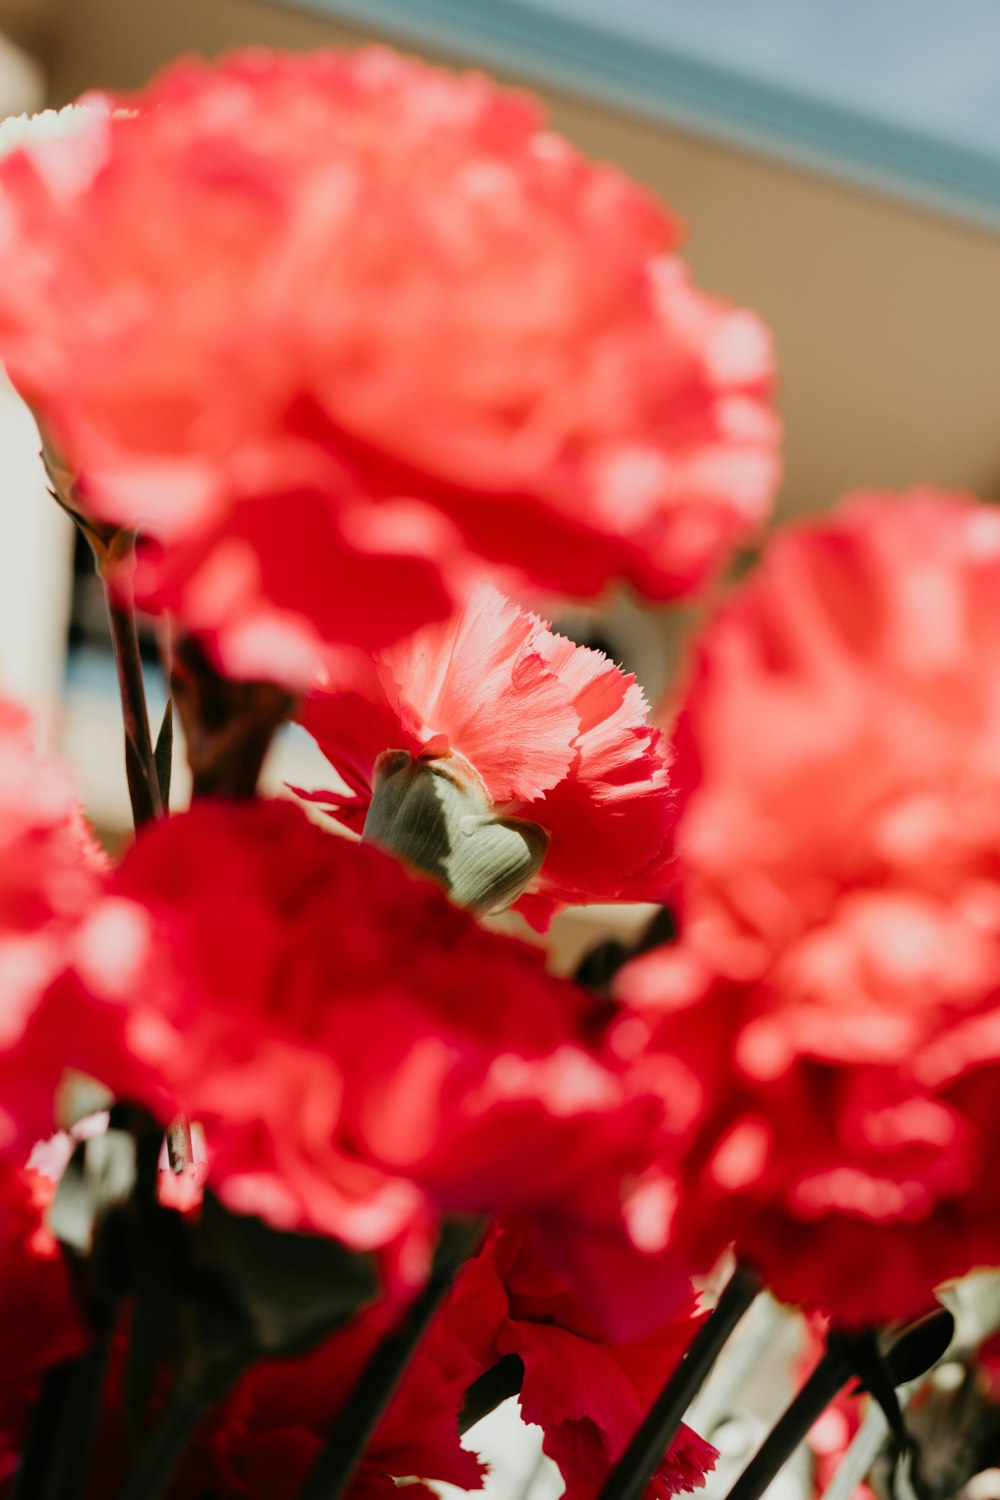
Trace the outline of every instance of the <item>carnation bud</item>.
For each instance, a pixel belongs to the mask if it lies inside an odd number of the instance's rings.
[[[503,910],[519,898],[541,867],[550,843],[546,831],[531,821],[498,815],[476,770],[464,757],[453,751],[439,757],[415,757],[403,750],[383,751],[375,762],[372,799],[363,829],[363,840],[379,845],[442,883],[455,903],[481,915]]]

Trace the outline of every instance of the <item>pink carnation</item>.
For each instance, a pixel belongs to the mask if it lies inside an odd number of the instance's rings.
[[[761,567],[708,628],[698,650],[677,737],[684,803],[676,837],[681,943],[641,958],[622,974],[618,992],[628,1008],[613,1039],[620,1055],[633,1056],[647,1086],[657,1082],[672,1115],[682,1185],[675,1230],[707,1259],[729,1238],[762,1267],[778,1294],[853,1325],[906,1317],[925,1309],[937,1281],[1000,1258],[1000,1202],[993,1156],[1000,1116],[1000,514],[967,498],[926,491],[859,495],[825,520],[791,529],[775,540]]]
[[[10,700],[0,699],[0,1102],[0,1152],[12,1151],[23,1160],[34,1140],[52,1129],[53,1091],[62,1070],[56,1062],[44,1078],[25,1075],[18,1060],[18,1046],[49,982],[65,965],[79,923],[97,897],[104,860],[87,829],[77,803],[68,769],[58,762],[35,758],[33,727],[26,711]]]
[[[308,793],[348,826],[361,829],[371,801],[375,760],[385,750],[404,750],[419,761],[471,766],[493,808],[543,828],[550,842],[540,871],[522,905],[531,919],[543,924],[559,905],[585,902],[655,899],[665,891],[673,821],[668,749],[648,719],[648,707],[639,685],[599,652],[573,644],[487,586],[475,589],[464,609],[445,623],[430,625],[381,654],[347,691],[313,692],[304,702],[299,716],[350,790]]]
[[[543,1207],[582,1188],[596,1169],[618,1182],[643,1157],[656,1108],[650,1099],[632,1099],[583,1041],[591,1000],[575,987],[546,975],[538,952],[526,945],[480,929],[430,882],[417,881],[382,851],[329,836],[289,803],[206,804],[145,830],[118,870],[78,943],[75,971],[51,992],[30,1039],[44,1056],[57,1037],[67,1061],[101,1078],[120,1097],[151,1106],[164,1122],[180,1110],[205,1128],[209,1182],[233,1211],[258,1213],[279,1227],[317,1229],[363,1249],[387,1245],[402,1233],[423,1228],[438,1211],[487,1211],[506,1205]]]
[[[768,514],[779,468],[769,338],[757,318],[699,293],[674,255],[674,221],[619,171],[593,164],[545,130],[538,104],[475,73],[456,77],[377,48],[352,54],[244,52],[215,65],[179,62],[114,114],[103,100],[78,133],[16,151],[0,164],[0,354],[57,447],[81,477],[80,502],[106,522],[141,525],[151,539],[137,579],[141,601],[206,634],[230,673],[301,679],[319,642],[378,646],[443,613],[465,579],[471,552],[542,588],[588,596],[619,575],[660,599],[689,591]]]

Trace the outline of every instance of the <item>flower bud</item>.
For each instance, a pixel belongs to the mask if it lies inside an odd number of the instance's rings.
[[[402,749],[382,751],[375,763],[372,799],[364,825],[363,839],[385,849],[442,883],[455,903],[482,915],[506,909],[522,894],[541,867],[548,848],[549,836],[537,823],[498,814],[474,766],[454,750],[438,757],[415,757]]]

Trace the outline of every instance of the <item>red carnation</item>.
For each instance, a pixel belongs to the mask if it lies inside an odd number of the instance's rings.
[[[332,805],[335,815],[352,828],[364,827],[374,789],[397,764],[376,761],[386,751],[402,751],[410,758],[438,774],[481,789],[484,808],[506,820],[526,821],[545,832],[537,860],[525,867],[527,880],[545,855],[524,905],[533,919],[542,922],[562,903],[655,899],[664,892],[673,820],[668,749],[647,719],[648,709],[639,685],[599,652],[573,644],[487,586],[473,591],[464,609],[446,623],[430,625],[385,652],[345,691],[315,692],[306,699],[299,716],[350,789],[349,795],[314,791],[309,798]],[[369,818],[366,833],[407,853],[407,846],[381,815],[374,836]],[[424,867],[433,872],[449,853],[435,843],[423,856]],[[474,828],[463,833],[463,844],[476,835]]]
[[[185,1500],[293,1500],[300,1490],[361,1373],[399,1310],[384,1298],[314,1350],[300,1357],[256,1363],[198,1430],[167,1493]],[[478,1366],[459,1330],[442,1330],[420,1346],[370,1444],[348,1491],[351,1500],[391,1500],[395,1479],[445,1481],[472,1491],[482,1485],[482,1464],[459,1443],[458,1414]],[[97,1500],[120,1491],[135,1456],[134,1439],[125,1422],[130,1375],[127,1324],[115,1334],[86,1495]],[[39,1369],[42,1359],[67,1358],[80,1350],[83,1341],[64,1295],[62,1346],[42,1341],[49,1309],[32,1302],[32,1365],[5,1365],[0,1383],[0,1496],[9,1495],[3,1481],[13,1474],[23,1447],[30,1411],[23,1377]],[[44,1287],[36,1271],[33,1285],[22,1276],[11,1285],[14,1296],[37,1298]],[[161,1370],[152,1404],[162,1412],[170,1397],[171,1376]],[[23,1335],[28,1319],[15,1318]],[[14,1347],[9,1337],[3,1341],[2,1352]],[[423,1486],[424,1498],[436,1492]]]
[[[6,1162],[0,1164],[0,1495],[8,1496],[32,1413],[32,1403],[37,1400],[40,1377],[50,1368],[83,1353],[89,1338],[73,1300],[67,1268],[58,1245],[43,1220],[54,1193],[54,1185],[31,1170],[21,1170]]]
[[[143,831],[79,941],[76,974],[55,989],[32,1031],[42,1049],[60,1034],[70,1062],[100,1077],[120,1097],[149,1104],[165,1121],[180,1110],[205,1127],[210,1182],[232,1210],[259,1213],[279,1227],[314,1228],[366,1249],[384,1245],[434,1212],[549,1204],[601,1170],[620,1176],[642,1159],[655,1106],[648,1098],[627,1102],[620,1080],[598,1061],[582,1040],[591,999],[575,987],[546,975],[540,955],[527,945],[480,929],[430,882],[417,881],[382,851],[329,836],[288,802],[240,806],[207,804]]]
[[[54,1194],[54,1184],[32,1170],[19,1170],[6,1163],[0,1166],[0,1392],[5,1402],[22,1399],[30,1382],[50,1366],[72,1358],[86,1346],[86,1333],[72,1298],[67,1269],[56,1240],[44,1224],[44,1215]]]
[[[676,258],[674,221],[616,169],[594,165],[545,129],[538,104],[477,74],[454,76],[378,48],[350,54],[239,53],[216,65],[182,61],[113,114],[104,100],[80,133],[14,150],[2,164],[0,350],[12,376],[81,480],[80,502],[106,522],[141,526],[151,539],[137,582],[145,604],[175,610],[187,628],[205,631],[230,674],[301,678],[319,641],[378,647],[445,610],[474,554],[548,590],[591,595],[617,574],[659,598],[688,592],[768,513],[778,473],[770,340],[757,318],[699,293]]]
[[[238,1495],[248,1500],[294,1500],[316,1461],[343,1405],[387,1325],[381,1303],[310,1354],[294,1360],[270,1361],[256,1366],[201,1432],[178,1477],[175,1488],[188,1500],[213,1500],[220,1495]],[[478,1458],[459,1444],[458,1416],[466,1390],[478,1371],[464,1340],[457,1331],[441,1331],[421,1345],[368,1448],[347,1493],[351,1500],[392,1500],[398,1479],[444,1481],[469,1491],[481,1488],[483,1471]],[[422,1482],[415,1487],[424,1500],[438,1492]]]
[[[103,858],[90,836],[77,803],[68,770],[59,762],[39,760],[34,754],[32,724],[26,711],[10,700],[0,699],[0,1102],[0,1150],[25,1158],[33,1140],[52,1129],[53,1090],[62,1070],[57,1062],[44,1080],[22,1073],[16,1050],[47,985],[66,962],[76,928],[98,893]]]
[[[698,651],[677,737],[684,804],[677,833],[681,944],[637,960],[621,977],[619,993],[630,1009],[613,1040],[665,1097],[681,1149],[677,1234],[698,1244],[703,1259],[730,1237],[763,1269],[779,1295],[854,1325],[918,1314],[939,1280],[1000,1258],[1000,1221],[993,1153],[1000,1116],[1000,514],[963,497],[918,490],[905,495],[861,494],[827,520],[791,529],[775,541],[758,572],[709,626]]]
[[[694,1295],[689,1283],[669,1268],[663,1274],[674,1279],[674,1314],[640,1338],[627,1342],[609,1340],[594,1319],[589,1299],[543,1253],[527,1226],[508,1224],[492,1237],[478,1258],[462,1272],[429,1342],[452,1327],[475,1349],[485,1370],[505,1356],[517,1355],[525,1367],[519,1402],[524,1419],[544,1429],[543,1449],[561,1469],[569,1500],[592,1500],[686,1349],[696,1328]],[[647,1500],[665,1500],[670,1495],[701,1487],[717,1456],[714,1448],[682,1424],[647,1490]]]

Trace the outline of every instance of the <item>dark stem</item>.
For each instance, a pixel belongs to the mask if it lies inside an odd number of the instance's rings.
[[[600,1492],[599,1500],[638,1500],[657,1469],[680,1426],[685,1412],[704,1383],[724,1345],[760,1290],[759,1278],[748,1267],[738,1264],[712,1312],[698,1330],[683,1358],[675,1369]]]
[[[464,1434],[511,1396],[519,1395],[524,1377],[524,1363],[518,1354],[507,1354],[468,1387],[458,1421],[459,1434]]]
[[[451,1235],[444,1251],[440,1251],[432,1271],[421,1293],[407,1308],[396,1326],[381,1340],[342,1409],[328,1443],[300,1491],[297,1500],[339,1500],[348,1487],[424,1335],[446,1295],[460,1266],[474,1253],[481,1241],[484,1225],[478,1220],[463,1233]]]
[[[75,478],[48,448],[43,437],[42,458],[52,486],[51,494],[89,544],[103,588],[107,607],[123,715],[126,771],[135,828],[163,814],[161,783],[151,737],[133,600],[124,569],[134,559],[135,533],[98,522],[76,507]],[[108,580],[115,573],[114,587]]]
[[[11,1494],[11,1500],[76,1500],[83,1490],[89,1456],[99,1416],[110,1342],[108,1336],[97,1340],[88,1351],[76,1360],[49,1370],[44,1377],[40,1396],[34,1410],[18,1473]]]
[[[166,1491],[190,1443],[216,1396],[206,1397],[202,1390],[196,1387],[179,1392],[165,1410],[139,1460],[120,1493],[119,1500],[158,1500]]]
[[[111,588],[102,572],[120,693],[126,742],[126,764],[135,828],[163,814],[159,780],[150,729],[135,614],[131,599],[122,599],[120,582]]]
[[[729,1493],[728,1500],[758,1500],[807,1435],[811,1427],[852,1376],[851,1364],[844,1351],[834,1346],[829,1347],[808,1379],[772,1429]]]
[[[171,695],[183,726],[194,797],[254,798],[264,760],[275,734],[294,707],[294,697],[275,683],[234,681],[222,677],[208,658],[202,644],[189,636],[176,640],[172,657]]]

